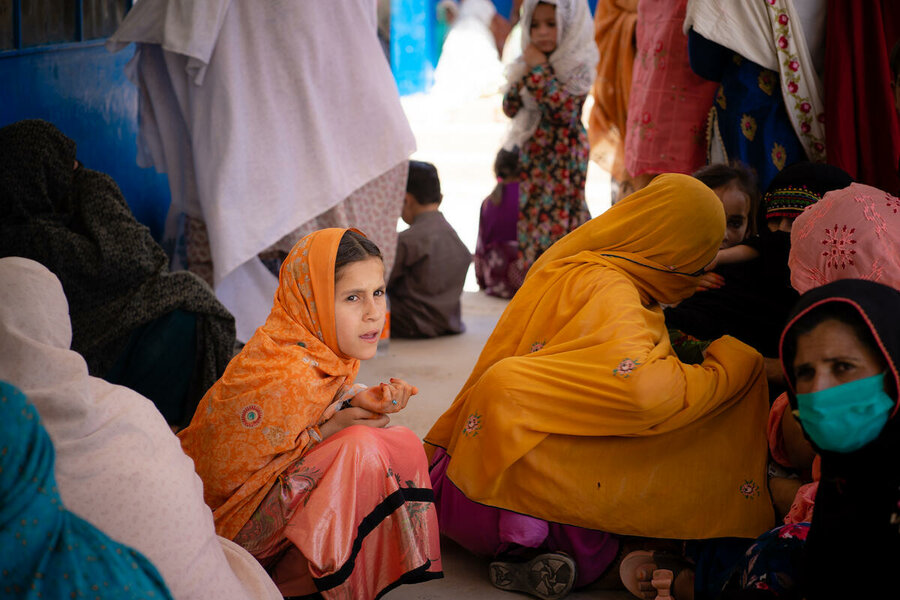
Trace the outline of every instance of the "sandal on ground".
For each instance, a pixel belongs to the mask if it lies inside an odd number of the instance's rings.
[[[490,564],[490,579],[492,584],[499,589],[524,592],[542,600],[557,600],[566,596],[571,590],[576,579],[576,565],[572,558],[562,553],[543,553],[525,562],[517,562],[495,561]]]
[[[665,552],[635,551],[627,555],[622,561],[619,568],[620,579],[628,591],[638,598],[645,598],[642,592],[641,583],[645,584],[644,591],[653,591],[657,593],[656,598],[661,600],[670,598],[675,599],[672,590],[675,580],[684,569],[693,570],[694,565],[682,557],[677,555]],[[639,580],[638,571],[649,565],[656,565],[650,580]]]

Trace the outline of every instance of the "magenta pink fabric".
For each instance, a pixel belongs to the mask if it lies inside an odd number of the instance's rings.
[[[815,481],[804,485],[797,491],[793,504],[784,519],[785,524],[807,523],[811,522],[815,503],[815,499],[819,482]]]
[[[495,557],[518,546],[564,552],[573,558],[577,566],[576,588],[587,585],[599,578],[617,557],[619,544],[617,536],[604,532],[544,521],[530,516],[480,504],[468,499],[446,476],[446,469],[449,457],[444,450],[439,448],[435,453],[431,469],[431,478],[438,515],[438,522],[442,533],[474,554],[490,557]]]
[[[481,207],[478,236],[474,258],[476,277],[479,285],[487,294],[503,298],[511,298],[521,285],[525,275],[518,261],[519,245],[517,232],[519,213],[519,181],[507,183],[499,183],[502,191],[500,204],[495,204],[493,193],[484,200]]]
[[[687,36],[682,32],[687,0],[640,0],[638,5],[637,44],[628,109],[628,124],[625,142],[625,167],[632,177],[647,173],[675,172],[689,174],[706,163],[706,122],[718,84],[701,78],[691,71],[688,56]]]

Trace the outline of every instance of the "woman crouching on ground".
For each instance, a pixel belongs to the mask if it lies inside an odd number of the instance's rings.
[[[711,269],[726,230],[723,204],[707,186],[686,175],[665,174],[557,242],[537,260],[501,317],[462,391],[426,437],[442,532],[472,552],[496,558],[490,569],[491,583],[503,589],[524,591],[545,600],[564,597],[572,588],[590,584],[613,566],[620,548],[618,535],[687,540],[733,537],[754,539],[773,525],[774,515],[766,490],[766,436],[767,391],[761,355],[737,339],[725,336],[707,346],[702,364],[684,364],[673,351],[661,305],[677,303],[692,294],[702,273]]]
[[[193,458],[204,485],[205,500],[214,511],[217,532],[247,548],[268,570],[285,596],[320,593],[325,598],[372,598],[401,583],[413,583],[441,577],[438,529],[425,457],[419,440],[409,429],[388,426],[389,414],[403,409],[417,389],[398,379],[363,391],[353,384],[361,360],[373,358],[385,319],[384,273],[380,250],[356,230],[324,229],[306,236],[296,244],[281,267],[278,287],[269,317],[202,400],[190,426],[180,434],[184,451]]]

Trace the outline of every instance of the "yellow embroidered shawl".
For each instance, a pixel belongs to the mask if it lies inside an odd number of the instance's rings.
[[[338,394],[353,382],[360,362],[339,353],[334,322],[334,269],[336,253],[345,229],[324,229],[306,236],[296,244],[282,265],[272,311],[264,324],[256,332],[201,401],[189,427],[179,433],[185,453],[194,460],[196,470],[204,484],[204,499],[213,511],[217,533],[230,540],[236,535],[256,509],[281,472],[304,454],[309,440],[306,429],[333,415]]]
[[[702,365],[681,364],[673,352],[658,302],[673,303],[691,294],[696,282],[693,274],[713,260],[724,234],[724,214],[721,203],[705,185],[685,175],[665,174],[556,243],[536,262],[502,316],[463,389],[425,438],[428,453],[441,446],[451,457],[446,474],[471,500],[553,521],[622,534],[685,539],[727,536],[755,537],[773,525],[774,517],[766,485],[766,437],[767,391],[761,355],[732,337],[712,342]]]

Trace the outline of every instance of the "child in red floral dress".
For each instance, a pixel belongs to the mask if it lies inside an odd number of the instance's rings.
[[[525,0],[522,11],[522,55],[506,71],[509,83],[503,102],[504,113],[514,120],[505,147],[510,148],[517,145],[521,148],[521,177],[518,228],[519,258],[523,274],[539,256],[556,241],[590,219],[584,192],[589,150],[586,132],[581,120],[582,108],[592,83],[598,56],[593,37],[592,19],[586,0],[560,0],[553,2]]]

